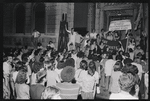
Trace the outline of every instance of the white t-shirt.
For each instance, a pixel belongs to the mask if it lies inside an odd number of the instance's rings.
[[[50,86],[56,86],[56,83],[59,82],[60,82],[60,78],[58,74],[57,75],[56,71],[47,70],[47,77],[46,75],[47,83],[47,87]]]
[[[69,41],[73,43],[75,43],[76,32],[72,32],[74,33],[72,35],[71,31],[67,30],[68,33],[70,33],[69,36]]]
[[[12,66],[6,62],[3,62],[3,70],[4,74],[10,74],[11,70],[12,70]]]
[[[61,76],[61,72],[63,69],[64,68],[60,69],[57,69],[57,67],[54,71],[57,73],[61,81],[62,81]]]
[[[35,37],[33,38],[36,38],[41,34],[37,31],[36,31],[31,34]]]
[[[99,75],[97,71],[95,71],[95,74],[93,76],[89,75],[87,71],[86,72],[86,76],[85,74],[82,78],[82,91],[87,92],[92,92],[96,89],[94,88],[96,84],[97,83],[99,82]]]
[[[116,63],[116,61],[112,59],[108,59],[105,63],[105,69],[104,67],[106,76],[111,76],[114,64]]]
[[[122,91],[119,93],[112,93],[109,98],[110,99],[124,99],[122,100],[127,99],[132,99],[135,100],[133,99],[137,100],[139,99],[131,95],[127,92]]]
[[[96,32],[94,33],[90,33],[90,38],[96,39],[97,32],[96,34]]]
[[[139,72],[138,73],[138,74],[140,78],[141,79],[143,71],[142,66],[142,65],[134,62],[130,64],[137,66]]]

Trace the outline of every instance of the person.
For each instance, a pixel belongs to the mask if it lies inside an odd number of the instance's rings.
[[[128,99],[137,100],[139,99],[135,97],[128,93],[130,92],[132,87],[135,85],[135,77],[130,73],[124,74],[124,73],[120,76],[119,81],[119,83],[121,90],[119,93],[112,93],[109,98],[111,100],[116,99],[120,100],[123,99],[127,99],[130,100]]]
[[[88,68],[88,64],[86,60],[82,60],[80,63],[80,68],[76,70],[75,74],[75,78],[77,82],[77,85],[78,83],[81,87],[82,85],[82,81],[81,81],[84,76],[85,76],[87,72],[86,72]]]
[[[61,83],[57,83],[56,86],[59,90],[60,88],[60,97],[63,99],[77,99],[79,94],[80,89],[81,89],[80,85],[75,83],[73,85],[72,80],[74,79],[75,73],[75,69],[74,68],[70,66],[65,66],[67,67],[64,67],[61,73],[61,79],[64,81]]]
[[[99,83],[99,75],[97,71],[96,70],[95,62],[93,61],[92,60],[89,64],[88,69],[86,75],[85,74],[83,78],[82,76],[81,82],[82,80],[82,86],[81,93],[82,99],[94,99],[97,86],[100,86],[98,85]]]
[[[49,44],[46,46],[49,46],[54,49],[56,49],[54,44],[53,41],[49,41]]]
[[[49,87],[46,87],[42,93],[41,99],[61,99],[60,94],[60,90],[58,88],[51,86],[47,86]]]
[[[144,51],[142,50],[140,45],[137,45],[135,50],[134,51],[134,57],[137,57],[137,54],[140,53],[143,55],[144,55]]]
[[[126,65],[128,63],[132,63],[133,61],[130,57],[129,53],[127,52],[124,54],[125,58],[123,61],[123,64]]]
[[[81,46],[81,45],[83,38],[79,33],[76,33],[75,40],[75,47],[77,48],[75,48],[79,53]],[[81,41],[81,39],[82,39],[82,40]]]
[[[110,80],[109,91],[112,93],[119,93],[121,89],[120,90],[119,81],[118,83],[119,78],[122,74],[121,69],[122,71],[123,65],[121,61],[117,61],[113,67],[113,69]]]
[[[41,99],[42,93],[43,92],[45,88],[46,78],[47,73],[46,70],[43,70],[39,71],[36,75],[37,80],[37,84],[34,84],[30,86],[30,91],[31,99]]]
[[[128,51],[130,55],[130,57],[133,61],[135,54],[134,55],[135,46],[135,39],[131,39],[127,48],[128,48]]]
[[[69,33],[69,41],[67,45],[68,46],[68,50],[70,50],[69,46],[72,42],[73,46],[73,49],[75,49],[75,38],[77,33],[74,31],[74,28],[71,28],[71,31],[67,30],[67,27],[65,26],[66,31]]]
[[[96,39],[97,33],[95,32],[95,28],[94,30],[93,28],[92,33],[89,34],[91,40],[92,39]]]
[[[105,72],[106,80],[106,81],[105,85],[106,83],[105,88],[107,91],[109,88],[109,84],[111,75],[113,68],[113,67],[116,62],[117,61],[113,60],[111,52],[108,57],[108,59],[105,63],[104,74]]]
[[[18,74],[17,74],[15,86],[17,98],[15,99],[30,99],[29,87],[30,86],[26,84],[27,79],[28,79],[27,75],[26,70],[22,69],[20,70],[19,70]]]
[[[55,70],[54,65],[53,61],[52,63],[53,59],[50,64],[51,64],[47,69],[47,77],[46,75],[47,82],[47,86],[46,84],[47,88],[49,86],[55,86],[57,85],[55,84],[60,82],[60,78],[56,71],[53,70]]]
[[[112,32],[108,32],[107,35],[106,39],[111,40],[112,42],[113,38]]]
[[[38,46],[36,46],[38,42],[39,38],[41,35],[35,28],[32,33],[32,39],[34,47],[36,48]]]

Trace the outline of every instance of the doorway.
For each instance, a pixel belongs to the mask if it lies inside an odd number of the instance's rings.
[[[76,31],[83,36],[87,33],[87,25],[88,11],[88,3],[74,3],[74,30]]]

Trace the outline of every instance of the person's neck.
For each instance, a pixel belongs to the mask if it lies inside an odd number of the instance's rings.
[[[39,84],[44,86],[45,82],[41,82],[43,83],[39,83]]]

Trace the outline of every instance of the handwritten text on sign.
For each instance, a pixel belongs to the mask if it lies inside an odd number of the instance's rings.
[[[115,21],[111,21],[109,28],[109,31],[120,30],[127,30],[132,28],[131,25],[132,27],[131,22],[130,20],[117,20]]]

